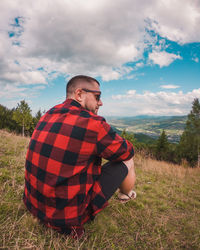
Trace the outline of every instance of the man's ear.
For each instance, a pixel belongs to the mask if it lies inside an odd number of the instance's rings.
[[[75,91],[75,100],[79,102],[80,103],[83,101],[82,90],[81,88],[77,88]]]

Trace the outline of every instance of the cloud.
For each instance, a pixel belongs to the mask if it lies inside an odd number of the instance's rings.
[[[109,107],[109,111],[105,109],[103,105],[101,112],[106,116],[113,115],[133,116],[138,115],[144,114],[142,115],[184,115],[188,114],[191,108],[192,103],[195,98],[200,98],[200,88],[194,90],[190,92],[184,93],[180,90],[178,93],[174,92],[163,92],[165,91],[155,92],[146,91],[141,94],[136,92],[136,90],[130,90],[126,92],[126,94],[117,95],[113,95],[111,101],[110,99],[104,100],[105,107]]]
[[[172,85],[168,84],[170,85],[162,85],[159,87],[166,89],[176,89],[181,87],[177,85]]]
[[[8,72],[4,73],[1,77],[2,80],[2,77],[4,81],[19,83],[24,84],[45,84],[47,83],[44,76],[39,72],[37,71],[26,72],[22,72],[18,71],[19,72]]]
[[[7,84],[1,88],[0,93],[0,98],[2,99],[4,98],[11,99],[17,96],[17,97],[22,98],[26,97],[28,93],[28,89],[26,88],[18,87]]]
[[[155,64],[159,65],[161,67],[167,66],[171,64],[174,60],[178,59],[182,59],[182,57],[178,55],[172,53],[168,53],[164,51],[160,52],[154,51],[153,52],[149,54],[149,60],[153,62]]]
[[[68,0],[56,0],[58,1],[38,0],[33,1],[21,0],[0,0],[0,7],[1,11],[0,20],[0,87],[7,85],[15,86],[23,92],[20,86],[35,84],[44,84],[46,87],[48,82],[60,75],[67,77],[77,74],[87,74],[95,77],[100,76],[104,81],[115,80],[126,77],[130,79],[130,74],[134,72],[135,68],[126,65],[130,62],[141,62],[136,64],[136,68],[142,66],[143,53],[150,48],[154,47],[157,41],[149,34],[148,29],[152,29],[163,37],[181,43],[196,42],[200,42],[200,34],[198,31],[200,24],[200,8],[198,0],[148,0],[118,0],[114,1],[98,0],[87,0],[83,1],[77,0],[72,1]],[[167,66],[175,60],[182,58],[178,55],[154,51],[149,56],[150,60],[161,67]]]
[[[152,12],[148,14],[151,21],[151,25],[153,30],[161,35],[161,36],[173,41],[177,42],[181,44],[189,43],[198,42],[200,41],[200,33],[197,31],[200,24],[200,6],[198,0],[191,1],[193,0],[181,0],[183,1],[175,0],[162,0],[158,1],[155,1],[152,7]]]
[[[195,57],[191,59],[197,63],[199,62],[199,58],[198,57]]]
[[[140,68],[144,66],[144,63],[143,62],[140,62],[136,63],[135,67],[138,68]]]

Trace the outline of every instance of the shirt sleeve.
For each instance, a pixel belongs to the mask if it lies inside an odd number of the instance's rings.
[[[133,157],[134,153],[133,145],[127,140],[126,140],[117,134],[105,120],[104,119],[101,123],[98,135],[97,142],[97,154],[101,157],[106,159],[110,161],[122,161],[131,159]]]

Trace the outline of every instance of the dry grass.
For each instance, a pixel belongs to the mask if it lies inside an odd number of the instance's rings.
[[[24,161],[29,139],[11,134],[4,131],[0,131],[0,248],[3,249],[200,249],[200,169],[192,169],[153,160],[149,158],[145,158],[140,155],[136,155],[135,162],[137,177],[136,189],[138,196],[135,201],[131,201],[123,205],[118,202],[115,195],[110,201],[110,205],[96,217],[95,221],[85,225],[86,233],[84,238],[78,241],[74,241],[65,236],[46,228],[42,225],[27,212],[22,202],[22,198],[24,183]]]
[[[200,169],[196,168],[184,167],[176,164],[168,163],[163,161],[159,161],[149,158],[145,158],[140,155],[136,155],[135,158],[136,165],[141,166],[146,171],[155,172],[159,174],[159,175],[163,175],[172,176],[174,179],[175,175],[179,180],[179,178],[182,179],[187,178],[187,176],[192,176],[200,173]]]

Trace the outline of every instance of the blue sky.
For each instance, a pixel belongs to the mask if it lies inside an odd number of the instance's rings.
[[[19,102],[24,99],[28,102],[34,114],[40,109],[47,110],[53,106],[65,100],[65,90],[68,79],[77,74],[86,74],[97,78],[101,84],[103,106],[98,114],[105,116],[111,115],[116,116],[155,115],[185,115],[189,113],[194,98],[200,98],[200,5],[198,1],[188,0],[125,0],[108,1],[104,0],[76,0],[72,1],[66,0],[49,1],[1,0],[0,5],[1,12],[0,21],[0,104],[10,108],[16,107]]]

